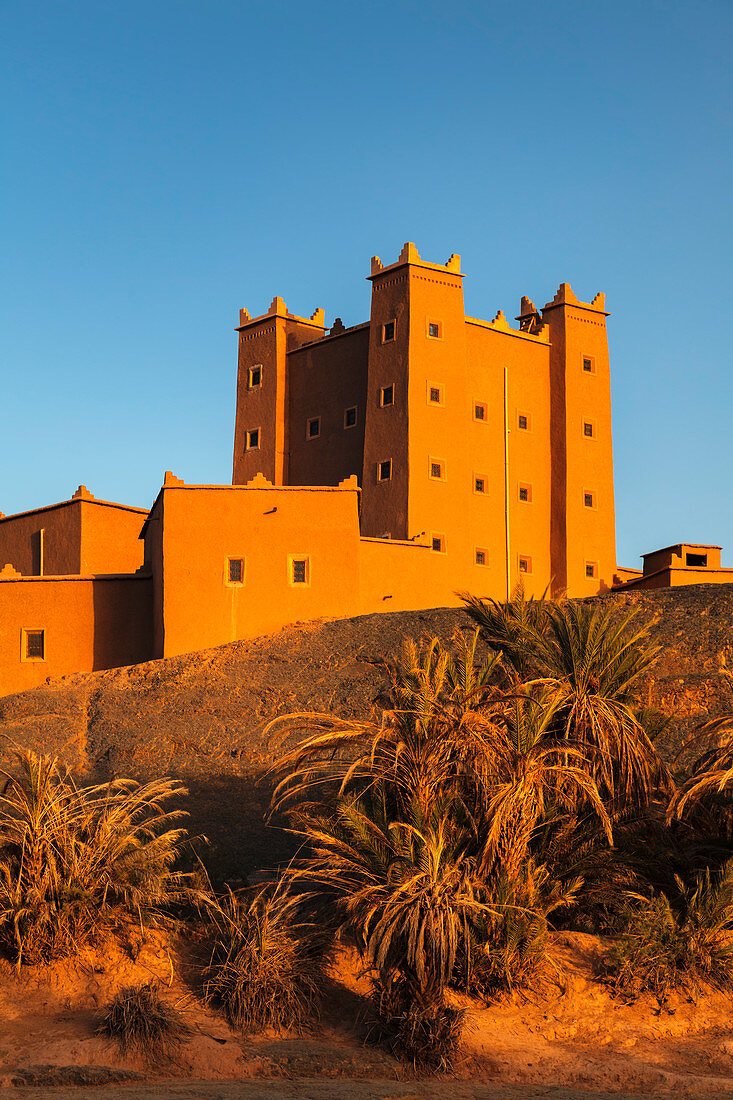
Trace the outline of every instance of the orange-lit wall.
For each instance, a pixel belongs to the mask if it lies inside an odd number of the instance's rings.
[[[7,563],[26,576],[40,576],[40,533],[43,529],[43,574],[56,576],[98,573],[119,573],[134,572],[143,565],[143,542],[138,538],[147,513],[143,510],[94,500],[88,495],[75,497],[67,502],[0,520],[0,568]]]
[[[151,578],[133,576],[102,578],[80,577],[0,578],[0,695],[26,690],[52,678],[76,672],[115,667],[140,662],[152,656]],[[41,661],[22,661],[21,639],[24,630],[45,630],[45,659]]]

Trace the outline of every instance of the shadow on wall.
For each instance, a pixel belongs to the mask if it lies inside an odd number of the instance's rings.
[[[95,671],[140,663],[151,659],[153,655],[153,631],[152,578],[131,575],[127,577],[97,577],[93,584],[93,660],[92,669]]]

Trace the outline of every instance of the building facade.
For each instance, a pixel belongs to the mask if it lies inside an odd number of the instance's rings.
[[[499,312],[491,321],[465,316],[460,258],[455,254],[444,264],[427,263],[409,243],[392,265],[372,258],[370,320],[347,329],[338,319],[328,330],[320,308],[307,318],[291,314],[279,297],[261,317],[241,311],[232,485],[188,485],[169,472],[150,511],[97,500],[82,485],[68,502],[0,519],[0,683],[0,695],[34,686],[49,678],[188,652],[270,632],[299,621],[460,604],[461,592],[503,599],[521,581],[528,592],[590,595],[610,589],[616,576],[609,362],[603,294],[581,302],[566,282],[541,310],[524,297],[514,326]]]

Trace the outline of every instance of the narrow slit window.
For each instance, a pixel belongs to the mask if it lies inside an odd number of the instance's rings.
[[[380,405],[383,407],[392,406],[394,403],[394,384],[389,385],[381,388],[380,395]]]

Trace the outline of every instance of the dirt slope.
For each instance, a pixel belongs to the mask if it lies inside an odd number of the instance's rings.
[[[275,715],[296,710],[327,710],[343,716],[365,716],[380,704],[387,682],[384,661],[400,653],[405,638],[437,635],[447,642],[457,629],[471,629],[472,623],[460,610],[440,609],[432,611],[373,615],[349,620],[293,626],[274,635],[128,668],[66,677],[28,692],[0,699],[0,731],[9,742],[56,753],[101,778],[127,773],[141,777],[168,773],[185,779],[191,792],[192,827],[212,841],[206,858],[214,874],[235,878],[285,858],[291,849],[288,836],[263,826],[262,817],[270,795],[267,783],[261,781],[273,756],[273,746],[262,738],[263,726]],[[662,652],[651,676],[638,689],[644,704],[674,719],[668,749],[699,721],[733,710],[733,699],[719,671],[721,660],[733,654],[733,586],[701,586],[599,598],[599,602],[613,601],[620,611],[636,609],[640,620],[654,620],[653,635]]]

